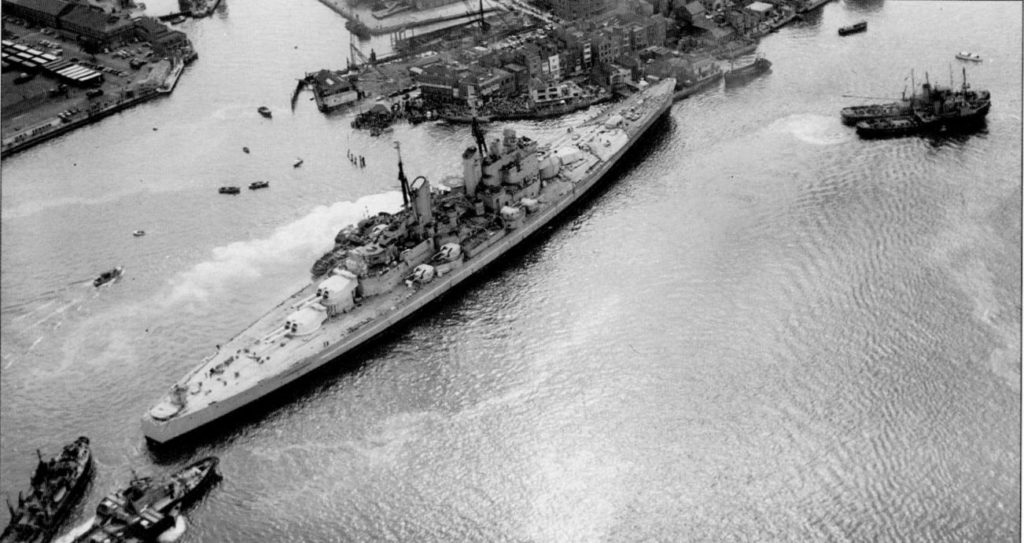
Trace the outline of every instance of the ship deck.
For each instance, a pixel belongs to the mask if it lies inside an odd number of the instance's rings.
[[[416,309],[432,300],[494,259],[551,219],[597,181],[610,162],[614,163],[639,135],[650,126],[657,114],[666,110],[671,103],[674,79],[659,83],[660,92],[636,94],[595,116],[544,147],[540,152],[541,157],[570,146],[580,150],[582,158],[564,166],[556,178],[546,180],[539,196],[542,208],[528,215],[518,231],[503,231],[493,244],[451,274],[423,285],[402,283],[390,291],[364,299],[351,311],[328,318],[320,328],[307,335],[292,335],[283,328],[286,318],[305,303],[314,300],[317,283],[306,285],[232,339],[178,382],[185,405],[179,407],[173,400],[173,390],[148,413],[158,422],[188,415],[255,388],[265,381],[272,380],[275,386],[283,384],[325,362],[338,356],[402,319]]]

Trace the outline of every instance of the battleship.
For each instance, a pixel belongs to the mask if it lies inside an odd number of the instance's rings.
[[[314,264],[310,283],[283,301],[195,366],[141,417],[142,432],[150,442],[165,443],[234,412],[343,355],[386,330],[478,272],[552,220],[591,189],[670,108],[676,80],[667,78],[624,99],[544,145],[505,127],[501,138],[487,139],[477,123],[472,124],[474,143],[461,154],[462,175],[435,187],[423,176],[407,180],[398,146],[398,173],[403,199],[402,209],[394,214],[382,213],[340,230],[333,248]]]
[[[104,497],[97,507],[95,519],[87,531],[76,538],[74,543],[103,543],[151,541],[175,525],[175,514],[181,505],[197,496],[203,488],[217,479],[218,458],[207,457],[193,463],[172,474],[159,479],[133,476],[128,487]]]
[[[65,446],[60,456],[44,461],[38,450],[39,459],[31,481],[32,489],[26,498],[19,493],[17,508],[7,505],[11,516],[10,523],[0,535],[0,543],[12,543],[16,542],[39,543],[50,540],[54,533],[67,516],[72,506],[81,496],[92,472],[93,462],[88,438],[80,437],[75,441]]]

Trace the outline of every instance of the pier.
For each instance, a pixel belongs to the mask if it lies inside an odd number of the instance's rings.
[[[388,25],[380,25],[372,27],[366,24],[367,31],[372,35],[384,35],[402,30],[414,28],[471,17],[478,17],[481,13],[480,11],[469,11],[465,13],[432,17],[428,19],[410,21]],[[341,4],[342,0],[320,0],[320,2],[346,19],[346,20],[362,22],[350,8]],[[485,8],[482,13],[487,14],[498,11],[498,8]]]

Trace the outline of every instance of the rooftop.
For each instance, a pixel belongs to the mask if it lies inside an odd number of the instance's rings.
[[[63,11],[71,4],[64,0],[4,0],[3,4],[13,4],[44,13],[55,16],[59,15]]]

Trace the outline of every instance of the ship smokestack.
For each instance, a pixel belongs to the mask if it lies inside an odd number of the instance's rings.
[[[468,147],[463,154],[463,178],[467,197],[472,198],[476,197],[476,191],[481,179],[482,172],[481,167],[481,156],[476,147]]]
[[[418,232],[422,235],[425,228],[433,223],[431,194],[429,182],[424,176],[418,176],[411,184],[410,194],[412,202],[418,221],[417,228]]]

